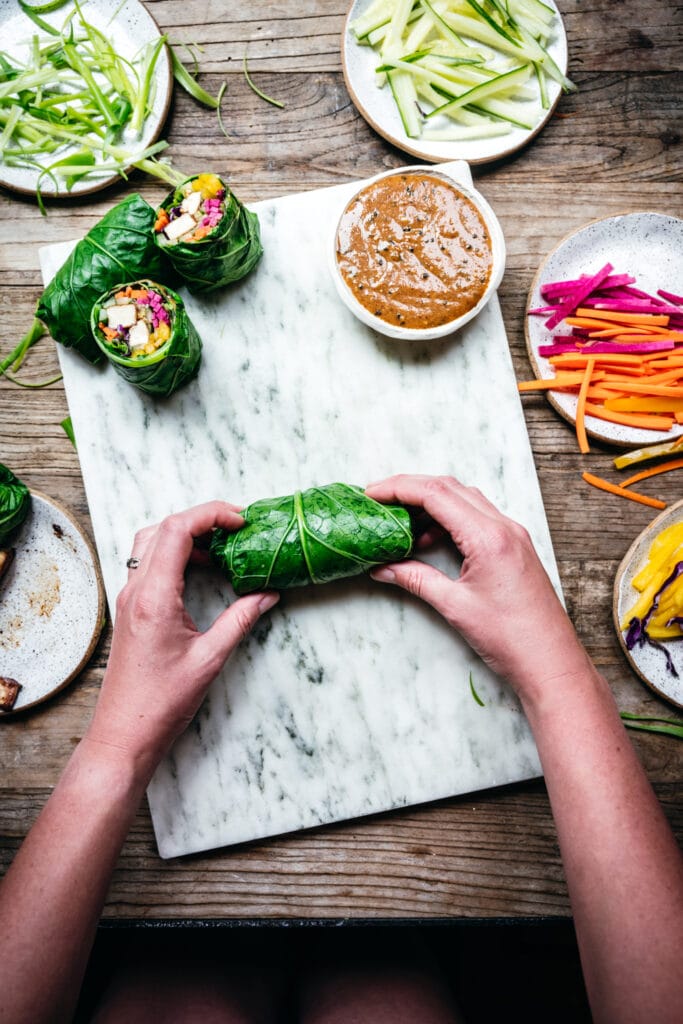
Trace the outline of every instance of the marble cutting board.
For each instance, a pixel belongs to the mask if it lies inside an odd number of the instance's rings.
[[[253,204],[260,217],[265,254],[257,270],[245,281],[208,300],[186,297],[189,311],[204,341],[204,362],[197,380],[166,402],[156,402],[128,386],[110,369],[94,368],[60,346],[59,353],[110,609],[126,577],[125,563],[136,530],[190,504],[217,497],[241,503],[335,480],[364,484],[395,472],[451,473],[476,486],[529,530],[559,593],[559,581],[497,297],[462,332],[438,343],[390,342],[359,323],[338,300],[327,267],[326,248],[340,211],[358,182]],[[196,719],[158,770],[147,792],[160,854],[168,858],[537,777],[541,769],[527,723],[514,696],[434,612],[400,591],[362,578],[288,593],[235,654],[212,687]],[[200,627],[205,628],[233,596],[218,574],[190,572],[187,602]],[[71,248],[66,243],[40,250],[44,279],[49,280]],[[456,560],[447,551],[431,553],[430,562],[457,573]],[[464,183],[472,181],[466,163],[447,165]],[[470,690],[469,673],[485,706],[477,705]]]

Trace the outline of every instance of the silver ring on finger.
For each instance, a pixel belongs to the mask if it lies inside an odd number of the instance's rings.
[[[140,559],[136,557],[130,557],[125,564],[128,569],[137,569],[140,564]]]

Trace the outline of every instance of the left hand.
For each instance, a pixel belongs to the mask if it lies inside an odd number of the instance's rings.
[[[203,634],[197,628],[184,606],[184,573],[190,559],[198,553],[194,541],[218,527],[237,531],[244,523],[237,506],[215,501],[167,517],[161,524],[145,528],[136,535],[131,557],[140,561],[138,567],[129,569],[129,579],[118,598],[111,652],[95,714],[86,739],[114,749],[133,759],[135,766],[150,776],[167,749],[192,720],[208,687],[238,644],[250,631],[260,616],[277,602],[279,595],[273,592],[249,594],[233,602]]]

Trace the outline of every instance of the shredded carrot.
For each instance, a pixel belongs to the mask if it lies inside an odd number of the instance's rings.
[[[112,340],[118,336],[118,332],[115,330],[109,327],[100,321],[99,326],[105,336],[108,340]]]
[[[585,471],[582,476],[585,481],[593,486],[606,492],[621,496],[633,501],[659,509],[666,509],[666,503],[657,499],[631,491],[622,486],[617,485]]]
[[[129,297],[136,301],[147,297],[148,293],[148,289],[131,289]]]
[[[595,365],[595,358],[589,358],[585,369],[578,396],[575,423],[576,434],[580,452],[583,454],[589,453],[590,449],[587,437],[585,425],[585,412],[587,397],[587,392],[590,385]]]
[[[622,487],[628,487],[632,484],[656,475],[683,468],[683,459],[680,458],[671,460],[662,464],[640,471],[622,482]]]

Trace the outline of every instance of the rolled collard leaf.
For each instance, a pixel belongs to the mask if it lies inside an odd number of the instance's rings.
[[[119,375],[140,390],[157,397],[167,397],[196,376],[200,365],[202,346],[201,340],[187,313],[182,299],[171,289],[150,280],[143,279],[113,287],[98,298],[92,309],[90,321],[94,341]]]
[[[27,487],[4,465],[0,463],[0,549],[2,549],[12,533],[23,523],[27,516],[31,505],[31,496]]]
[[[78,352],[92,363],[100,362],[103,356],[92,335],[90,328],[90,312],[98,297],[121,281],[131,281],[144,275],[165,281],[174,279],[172,269],[151,237],[156,213],[139,194],[133,194],[120,202],[101,219],[76,246],[40,297],[35,316],[44,323],[55,341]]]
[[[242,204],[219,177],[213,174],[199,174],[188,179],[171,192],[157,212],[154,235],[157,246],[192,292],[207,292],[241,279],[252,270],[262,255],[258,217]]]
[[[236,593],[240,595],[263,589],[284,589],[314,583],[323,583],[360,574],[379,565],[406,558],[412,551],[413,535],[409,513],[404,507],[383,505],[365,495],[361,488],[343,483],[333,483],[287,496],[256,501],[241,512],[246,524],[239,531],[231,533],[220,529],[215,531],[211,543],[211,553],[214,560],[226,574]]]

